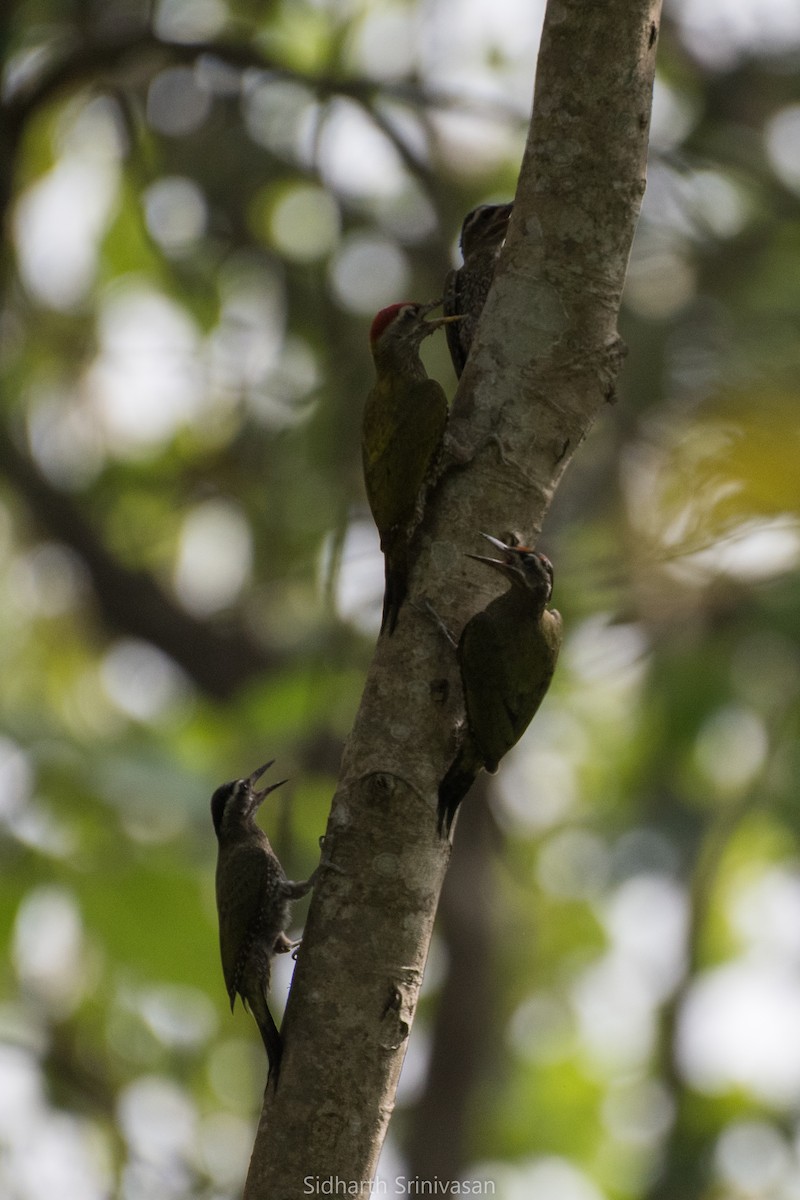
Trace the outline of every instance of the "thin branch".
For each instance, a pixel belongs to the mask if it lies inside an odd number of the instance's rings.
[[[322,101],[338,97],[352,99],[393,146],[407,171],[440,210],[441,191],[429,161],[415,151],[388,114],[380,110],[381,101],[389,100],[413,109],[452,111],[522,126],[526,116],[517,108],[502,101],[473,96],[459,91],[426,87],[414,82],[394,82],[330,73],[314,73],[287,66],[253,45],[219,39],[187,43],[158,38],[150,27],[139,27],[112,38],[74,44],[69,51],[23,82],[0,108],[0,143],[4,150],[4,161],[10,164],[30,116],[62,92],[97,83],[108,75],[114,76],[150,60],[152,74],[167,63],[198,64],[203,58],[216,60],[244,74],[249,71],[304,85]],[[10,165],[3,171],[4,186],[0,190],[0,214],[4,211],[9,199],[13,172]],[[118,80],[113,85],[119,91]]]
[[[0,441],[0,471],[24,500],[39,525],[47,534],[74,549],[86,567],[93,585],[96,604],[105,622],[112,629],[148,640],[168,654],[202,690],[212,697],[225,700],[250,680],[282,666],[282,658],[254,640],[242,629],[231,625],[224,629],[196,618],[179,607],[147,573],[126,568],[115,559],[70,496],[56,489],[15,445],[6,431]]]
[[[341,95],[371,106],[378,98],[388,98],[413,107],[453,110],[503,122],[525,123],[527,117],[518,108],[499,99],[472,96],[459,90],[430,88],[409,82],[392,82],[364,77],[308,72],[288,66],[249,43],[213,39],[188,43],[159,38],[150,28],[142,27],[111,38],[77,43],[65,54],[47,65],[18,88],[5,103],[6,112],[15,125],[23,125],[31,114],[65,88],[74,88],[107,72],[138,64],[140,59],[157,55],[170,62],[194,63],[207,56],[240,71],[253,70],[302,84],[322,97]]]

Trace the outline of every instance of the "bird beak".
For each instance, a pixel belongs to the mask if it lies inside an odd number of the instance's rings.
[[[528,547],[510,545],[488,534],[482,533],[481,536],[487,540],[498,551],[505,556],[503,560],[469,553],[466,556],[492,567],[511,580],[517,573],[517,564],[513,556],[521,553],[528,552]]]
[[[258,781],[265,772],[273,765],[275,760],[274,759],[267,762],[254,771],[246,781],[249,787],[253,789]]]
[[[482,533],[481,536],[502,553],[508,556],[520,555],[532,552],[533,547],[523,544],[520,535],[515,533],[511,533],[506,536],[515,539],[507,543],[488,534]]]
[[[463,316],[461,314],[438,317],[425,322],[426,328],[426,332],[432,332],[441,326],[462,320]],[[440,298],[425,305],[421,306],[424,315],[426,315],[442,305],[442,299]]]
[[[496,549],[502,553],[506,553],[512,550],[516,549],[516,547],[506,543],[499,539],[485,533],[481,533],[481,536],[491,544]]]
[[[266,797],[269,794],[287,782],[287,779],[281,780],[267,787],[260,791],[255,791],[255,785],[263,774],[273,765],[275,760],[273,759],[264,764],[251,774],[246,781],[250,789],[253,793],[254,799],[260,804]]]
[[[498,571],[508,571],[511,567],[511,563],[506,563],[503,559],[497,558],[490,558],[485,554],[472,554],[466,553],[463,558],[473,558],[476,563],[485,563],[489,566],[497,566]]]
[[[495,569],[509,579],[513,578],[516,572],[514,563],[512,563],[470,553],[465,555],[473,560],[487,565]]]
[[[253,793],[255,799],[258,803],[260,805],[266,797],[272,792],[284,785],[289,780],[285,778],[257,792]]]
[[[439,328],[463,320],[463,315],[459,314],[440,317],[424,321],[424,336],[427,337]]]

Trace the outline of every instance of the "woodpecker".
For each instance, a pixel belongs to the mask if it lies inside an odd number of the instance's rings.
[[[393,632],[406,591],[409,546],[415,523],[416,506],[424,481],[441,441],[447,419],[448,403],[441,385],[428,377],[419,353],[422,341],[440,327],[460,318],[452,315],[426,321],[427,314],[439,305],[439,301],[427,304],[404,302],[391,305],[377,313],[370,330],[370,344],[377,377],[365,403],[362,428],[362,458],[367,497],[379,534],[385,561],[385,592],[381,631]]]
[[[274,764],[272,760],[260,767],[248,777],[227,783],[217,789],[211,799],[211,814],[218,842],[216,889],[222,969],[232,1011],[238,994],[257,1022],[269,1062],[268,1083],[273,1076],[277,1085],[282,1051],[281,1037],[267,1003],[272,957],[295,948],[284,932],[289,921],[289,902],[305,896],[315,884],[319,866],[306,881],[294,882],[288,879],[264,832],[256,825],[255,816],[263,800],[287,780],[282,780],[259,791],[255,790],[258,780]]]
[[[468,621],[456,646],[467,717],[463,743],[438,788],[438,822],[440,834],[447,836],[458,807],[482,767],[493,774],[503,756],[517,743],[541,704],[554,673],[562,636],[562,620],[559,612],[545,608],[552,594],[553,569],[548,557],[528,547],[483,535],[503,557],[468,556],[496,570],[511,582],[511,587]]]
[[[467,360],[479,319],[491,286],[496,261],[505,239],[513,203],[498,205],[481,205],[470,211],[464,219],[460,237],[463,265],[449,272],[445,279],[443,308],[446,315],[462,315],[462,322],[447,327],[447,341],[456,375],[460,377]]]

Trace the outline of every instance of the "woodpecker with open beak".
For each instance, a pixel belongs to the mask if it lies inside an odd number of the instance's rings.
[[[552,680],[562,639],[562,620],[559,613],[546,607],[552,595],[553,569],[548,557],[528,547],[483,535],[499,553],[499,558],[470,554],[472,558],[502,575],[512,586],[466,622],[457,646],[466,713],[463,740],[455,758],[441,782],[438,792],[438,819],[440,834],[447,836],[459,805],[482,767],[493,774],[504,755],[518,742],[541,704]]]
[[[271,759],[248,777],[230,782],[216,789],[211,799],[212,818],[218,841],[216,888],[222,969],[232,1011],[237,994],[254,1016],[263,1040],[269,1063],[268,1084],[271,1078],[277,1085],[282,1051],[281,1037],[268,1006],[268,996],[272,958],[295,947],[285,933],[290,917],[290,903],[307,894],[315,883],[319,866],[306,881],[294,882],[288,879],[265,834],[254,821],[263,799],[287,781],[283,780],[256,791],[257,782],[273,763]]]
[[[451,315],[428,320],[428,314],[439,305],[439,301],[427,304],[404,302],[391,305],[377,313],[370,330],[370,344],[377,378],[366,399],[362,427],[362,456],[367,498],[379,532],[384,557],[386,582],[381,630],[393,632],[407,589],[409,546],[418,519],[417,510],[423,487],[441,442],[448,413],[447,397],[439,383],[429,378],[420,356],[421,342],[439,328],[459,319]]]

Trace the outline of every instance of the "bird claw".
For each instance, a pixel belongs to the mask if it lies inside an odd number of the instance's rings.
[[[301,944],[302,938],[294,941],[287,937],[285,933],[281,932],[276,938],[273,947],[273,954],[282,954],[290,951],[294,951],[293,957],[295,957],[297,947]]]
[[[325,835],[321,835],[319,839],[319,847],[322,853],[317,870],[321,867],[325,867],[339,874],[346,874],[343,868],[332,862],[332,860],[324,854],[324,850],[326,839]]]

